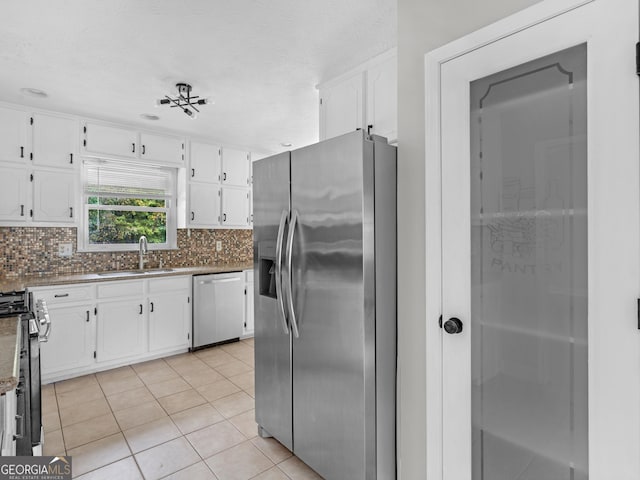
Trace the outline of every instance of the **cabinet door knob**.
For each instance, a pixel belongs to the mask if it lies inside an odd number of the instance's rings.
[[[227,177],[227,176],[226,172],[223,172],[223,181],[226,181]]]
[[[191,220],[193,221],[195,218],[195,214],[192,210],[191,215]]]
[[[154,303],[152,302],[150,302],[150,312],[154,312]]]
[[[24,147],[22,146],[20,146],[20,158],[24,158]]]
[[[132,143],[132,153],[135,153],[135,143]]]
[[[146,146],[144,145],[142,145],[142,154],[144,155],[146,151]]]
[[[463,328],[463,324],[461,320],[457,318],[453,317],[444,323],[443,327],[445,331],[449,334],[458,334],[462,332]]]
[[[195,169],[193,168],[191,169],[192,173],[192,178],[195,177]]]
[[[142,315],[143,311],[143,305],[141,304],[139,304],[139,314]]]

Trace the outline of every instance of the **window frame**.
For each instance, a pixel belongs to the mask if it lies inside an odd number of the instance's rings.
[[[77,243],[79,252],[110,252],[139,251],[139,243],[113,243],[91,244],[89,238],[89,212],[93,210],[114,211],[166,212],[166,243],[148,243],[148,250],[166,250],[177,249],[177,189],[178,175],[177,168],[153,165],[139,162],[125,162],[109,159],[83,159],[81,165],[81,215],[77,232]],[[86,187],[88,180],[88,166],[100,165],[131,167],[150,170],[160,170],[169,174],[170,182],[170,188],[167,195],[154,197],[149,195],[148,198],[164,198],[166,202],[166,207],[141,207],[125,205],[97,205],[88,203],[88,198],[97,195],[87,192]],[[139,196],[114,193],[109,195],[110,198],[140,198]]]

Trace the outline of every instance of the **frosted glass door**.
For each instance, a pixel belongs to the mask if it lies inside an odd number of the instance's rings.
[[[472,409],[472,459],[474,480],[513,480],[528,479],[581,480],[587,479],[587,181],[586,48],[584,44],[472,82],[470,90],[471,120],[471,313]]]
[[[433,245],[440,229],[441,246],[427,250],[427,311],[427,361],[428,480],[640,480],[640,330],[638,326],[638,298],[640,294],[640,174],[638,162],[639,100],[634,48],[638,37],[638,0],[618,0],[614,9],[607,1],[595,0],[563,13],[549,13],[555,2],[540,2],[540,20],[520,16],[521,30],[505,21],[505,32],[489,29],[498,39],[482,37],[475,49],[470,41],[460,42],[461,53],[442,47],[439,105],[430,98],[427,118],[438,118],[440,131],[427,142],[433,157],[427,156],[427,195],[440,190],[440,213],[436,217],[432,202],[427,204],[428,244]],[[429,183],[440,175],[440,184]],[[441,428],[441,437],[431,434]]]

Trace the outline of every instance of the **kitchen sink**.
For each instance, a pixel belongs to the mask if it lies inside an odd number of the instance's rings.
[[[102,272],[97,274],[98,276],[107,277],[111,277],[128,276],[137,275],[154,274],[169,273],[175,270],[170,268],[166,269],[162,268],[163,269],[157,269],[135,270],[128,270],[118,271]]]

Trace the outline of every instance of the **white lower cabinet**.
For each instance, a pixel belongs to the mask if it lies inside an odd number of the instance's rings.
[[[100,362],[139,356],[147,351],[146,338],[146,318],[142,299],[130,298],[132,299],[120,299],[98,303],[96,359]]]
[[[94,304],[84,304],[68,306],[64,305],[52,305],[48,303],[49,314],[55,323],[55,327],[51,330],[48,341],[41,343],[41,376],[46,376],[61,372],[84,368],[93,363],[95,329]]]
[[[180,277],[182,278],[149,279],[149,295],[148,300],[149,310],[149,352],[155,352],[183,348],[188,348],[190,344],[191,292],[191,287],[190,277]]]
[[[52,325],[48,343],[41,343],[41,362],[42,382],[46,383],[111,368],[187,351],[190,344],[191,326],[191,276],[177,276],[126,280],[117,280],[105,282],[30,288],[35,300],[41,299],[46,301]]]
[[[34,301],[43,300],[47,305],[52,325],[47,341],[40,343],[41,363],[41,376],[44,383],[63,377],[82,373],[94,364],[95,338],[95,286],[87,284],[63,285],[52,287],[40,287],[28,289],[33,293]]]
[[[253,270],[244,270],[245,278],[245,299],[244,314],[243,333],[243,337],[252,337],[254,334],[254,291]]]

